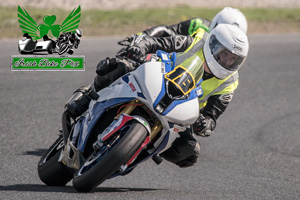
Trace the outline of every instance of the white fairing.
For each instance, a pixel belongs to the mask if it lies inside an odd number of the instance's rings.
[[[164,64],[160,62],[148,62],[138,68],[134,71],[129,74],[128,79],[128,84],[121,78],[117,80],[111,85],[98,92],[100,97],[97,101],[99,102],[113,98],[128,98],[130,97],[137,98],[144,103],[151,109],[155,112],[153,106],[153,104],[157,98],[161,91],[163,82],[164,71]],[[198,117],[199,113],[199,106],[197,98],[190,101],[186,101],[185,103],[179,104],[165,116],[160,116],[171,122],[183,125],[188,125],[194,123]],[[142,93],[146,99],[138,97],[137,93]]]
[[[189,125],[194,123],[197,119],[199,115],[199,104],[198,99],[193,99],[193,100],[177,105],[173,110],[169,112],[166,116],[169,120],[169,121],[180,124],[185,125]]]
[[[150,99],[152,106],[161,91],[163,82],[163,76],[165,72],[164,68],[164,64],[159,62],[150,62],[144,64],[144,67],[140,67],[131,74],[135,77],[141,88],[143,93],[147,99]],[[183,125],[188,125],[194,123],[198,117],[199,113],[199,105],[198,100],[196,97],[195,99],[179,104],[166,115],[167,120],[176,123]]]
[[[164,63],[158,62],[148,62],[141,66],[131,73],[134,77],[138,83],[144,95],[148,101],[152,108],[152,106],[159,94],[162,88],[163,79],[164,71]]]

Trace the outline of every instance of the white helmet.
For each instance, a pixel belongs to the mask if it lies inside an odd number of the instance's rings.
[[[225,24],[220,24],[211,31],[205,43],[204,48],[204,54],[208,68],[214,76],[220,79],[224,79],[231,75],[241,67],[245,60],[248,54],[249,46],[248,39],[246,35],[242,30],[237,27],[233,25]]]
[[[247,33],[247,22],[246,18],[240,10],[234,8],[228,7],[226,7],[216,15],[213,19],[210,25],[210,30],[214,29],[218,24],[230,24],[238,26],[246,35]]]
[[[81,37],[83,33],[81,29],[76,29],[75,34],[76,38],[80,40]]]

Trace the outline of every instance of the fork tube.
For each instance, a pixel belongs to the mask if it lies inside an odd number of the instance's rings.
[[[129,104],[133,104],[134,105],[129,105],[122,109],[120,113],[114,118],[117,119],[118,119],[120,115],[124,113],[129,115],[137,106],[137,105],[139,102],[140,101],[136,99],[131,101],[130,100]]]
[[[150,139],[152,140],[162,129],[162,125],[160,121],[157,121],[153,126],[151,130]]]

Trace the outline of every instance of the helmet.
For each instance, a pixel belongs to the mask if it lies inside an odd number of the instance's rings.
[[[75,34],[76,38],[79,39],[80,39],[80,38],[82,35],[83,34],[81,29],[76,29]]]
[[[248,39],[246,35],[242,30],[237,27],[233,25],[225,24],[220,24],[211,31],[205,43],[204,48],[204,56],[206,60],[207,65],[212,74],[216,77],[220,79],[224,79],[231,75],[241,67],[245,60],[248,54],[249,45],[248,43]]]
[[[240,10],[234,8],[228,7],[226,7],[216,15],[213,19],[210,25],[210,30],[214,29],[218,24],[230,24],[235,25],[241,29],[246,35],[247,33],[247,22],[246,18]]]

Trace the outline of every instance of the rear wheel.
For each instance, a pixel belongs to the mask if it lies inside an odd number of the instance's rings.
[[[73,178],[73,174],[71,172],[67,167],[60,163],[58,161],[60,154],[64,146],[63,138],[61,135],[48,150],[45,154],[40,160],[38,164],[38,174],[42,182],[43,182],[47,185],[52,186],[63,186],[67,183]]]
[[[143,143],[147,135],[147,131],[145,127],[139,123],[134,120],[132,123],[122,128],[123,129],[120,134],[121,138],[117,140],[111,147],[107,146],[103,147],[105,150],[102,152],[96,152],[88,158],[84,165],[77,171],[74,177],[73,181],[73,185],[75,189],[81,192],[87,192],[89,191],[103,182],[118,170],[119,170],[121,166],[127,162],[134,154]]]

